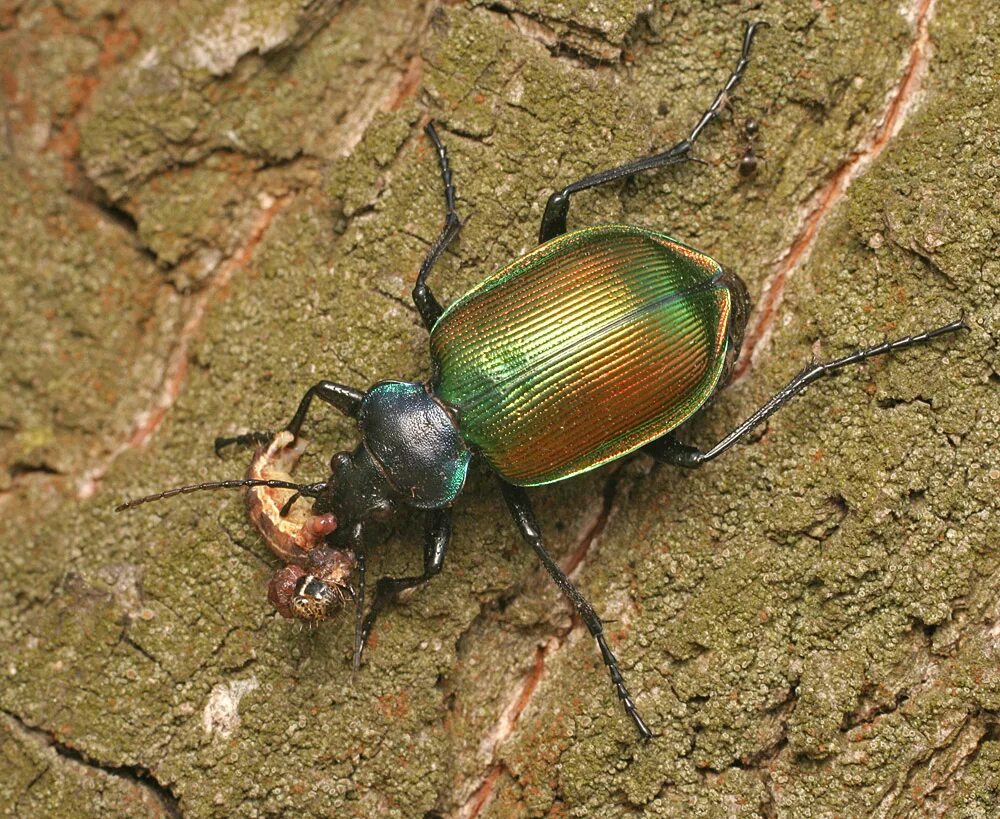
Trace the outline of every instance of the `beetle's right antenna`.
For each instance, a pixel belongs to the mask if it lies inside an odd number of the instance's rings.
[[[261,487],[293,490],[302,496],[315,498],[328,487],[328,483],[301,484],[287,481],[268,479],[236,479],[188,485],[174,488],[135,499],[127,500],[115,507],[115,512],[123,511],[149,502],[204,490]]]

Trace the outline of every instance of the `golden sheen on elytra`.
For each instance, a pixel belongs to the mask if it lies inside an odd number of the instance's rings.
[[[505,479],[518,485],[537,485],[564,479],[625,455],[677,427],[703,405],[718,385],[726,358],[731,295],[718,262],[658,232],[630,225],[605,225],[564,233],[495,273],[455,303],[440,318],[431,331],[431,352],[439,378],[434,392],[457,411],[461,432]]]

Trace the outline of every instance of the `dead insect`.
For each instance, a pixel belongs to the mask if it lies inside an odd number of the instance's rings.
[[[302,563],[313,549],[324,544],[326,536],[336,529],[336,519],[332,514],[314,515],[304,505],[294,503],[299,497],[294,490],[271,484],[272,481],[292,482],[292,474],[308,444],[306,438],[295,439],[289,431],[283,430],[256,450],[245,478],[259,482],[245,489],[245,502],[249,517],[277,557],[286,563]]]
[[[287,564],[272,577],[268,589],[268,600],[282,616],[310,621],[327,619],[337,613],[354,594],[351,579],[357,562],[352,550],[329,548],[325,540],[338,526],[333,514],[313,514],[306,505],[294,503],[299,497],[296,491],[273,484],[277,481],[287,484],[308,443],[303,437],[296,439],[285,429],[256,450],[247,473],[247,479],[253,483],[245,488],[245,502],[249,518],[276,556]]]

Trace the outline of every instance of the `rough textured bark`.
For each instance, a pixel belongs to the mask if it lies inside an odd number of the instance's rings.
[[[23,3],[0,6],[4,132],[0,147],[0,314],[4,328],[0,406],[0,657],[0,805],[13,815],[354,816],[726,815],[731,816],[995,816],[1000,810],[1000,560],[998,526],[1000,391],[1000,12],[991,0],[916,0],[900,9],[860,3],[558,2],[450,3],[258,0]],[[349,621],[306,630],[274,617],[263,598],[273,561],[232,494],[192,496],[120,516],[110,511],[117,499],[189,481],[240,476],[245,461],[212,456],[214,435],[283,423],[307,385],[324,376],[364,387],[379,378],[427,376],[426,338],[407,297],[417,268],[442,219],[437,167],[419,126],[431,114],[450,148],[465,229],[433,279],[447,301],[532,244],[546,194],[555,186],[684,136],[731,67],[747,17],[770,20],[730,115],[707,131],[693,163],[576,197],[570,224],[624,221],[667,230],[741,272],[760,306],[740,378],[690,430],[696,442],[714,442],[809,360],[966,316],[971,331],[817,384],[746,444],[695,474],[654,467],[643,458],[533,493],[552,546],[605,617],[639,704],[658,736],[642,746],[619,709],[591,641],[512,530],[486,472],[474,471],[456,516],[454,544],[444,572],[381,621],[361,676],[351,683]],[[349,424],[318,412],[306,474],[321,475],[329,453],[352,443]],[[375,573],[414,568],[420,555],[408,520],[373,561]],[[739,176],[745,117],[760,120],[758,175]]]

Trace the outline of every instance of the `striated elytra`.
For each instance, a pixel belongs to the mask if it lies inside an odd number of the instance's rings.
[[[554,238],[491,276],[445,311],[430,332],[434,393],[456,412],[460,433],[507,482],[525,487],[566,479],[631,452],[671,431],[705,404],[735,360],[749,309],[745,285],[709,257],[655,231],[629,225],[608,225],[573,231]]]
[[[762,23],[747,25],[737,66],[687,138],[665,151],[583,178],[550,196],[542,220],[537,248],[500,269],[444,311],[427,284],[428,273],[460,228],[447,152],[431,122],[425,128],[437,151],[445,193],[446,223],[419,271],[412,297],[429,335],[433,372],[426,384],[380,381],[366,392],[325,380],[307,390],[290,422],[279,433],[257,432],[216,441],[216,450],[228,444],[260,444],[246,479],[183,486],[124,503],[118,509],[202,489],[244,487],[252,521],[286,566],[273,577],[268,598],[284,617],[325,620],[355,599],[355,669],[377,615],[397,593],[425,582],[441,571],[451,533],[451,509],[461,491],[471,458],[481,457],[495,473],[516,526],[594,636],[618,696],[642,738],[653,736],[628,690],[597,613],[546,551],[524,487],[560,481],[639,450],[677,466],[696,467],[716,457],[819,377],[873,356],[909,347],[964,327],[962,320],[806,367],[791,382],[712,448],[704,451],[677,440],[676,429],[709,404],[727,381],[740,350],[750,305],[743,281],[708,256],[660,232],[630,225],[605,225],[566,232],[566,222],[571,195],[630,175],[685,161],[701,132],[714,119],[746,70],[755,33]],[[369,609],[365,612],[365,546],[381,520],[407,505],[425,512],[422,574],[378,579]],[[289,475],[302,451],[301,429],[314,397],[357,420],[361,440],[354,451],[334,454],[328,480],[304,485]],[[295,505],[302,498],[314,499],[307,514]]]

